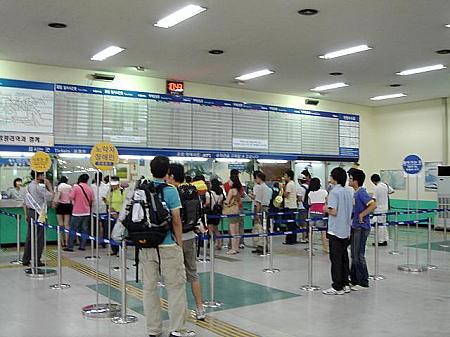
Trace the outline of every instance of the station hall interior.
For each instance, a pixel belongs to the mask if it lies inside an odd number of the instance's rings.
[[[129,195],[139,180],[154,181],[150,163],[161,155],[182,166],[187,177],[204,179],[208,188],[216,178],[221,184],[229,183],[231,171],[238,171],[242,189],[239,220],[242,228],[239,254],[229,254],[232,217],[224,214],[217,226],[223,241],[198,232],[196,265],[203,301],[220,303],[215,307],[204,306],[205,319],[198,319],[199,307],[187,281],[185,330],[173,334],[168,293],[162,278],[156,290],[161,297],[162,336],[241,337],[344,336],[348,335],[416,337],[450,335],[450,241],[447,237],[450,202],[450,116],[450,1],[440,0],[317,0],[313,1],[225,0],[132,0],[57,1],[0,0],[0,311],[0,336],[117,337],[153,336],[146,321],[144,272],[142,263],[136,267],[134,246],[115,255],[103,240],[96,251],[95,215],[92,208],[86,250],[63,251],[65,239],[57,240],[59,220],[54,193],[46,205],[45,233],[41,275],[33,265],[23,265],[24,251],[31,227],[25,212],[30,208],[26,201],[34,170],[31,161],[37,152],[44,152],[50,163],[44,175],[55,192],[63,176],[74,187],[86,173],[91,186],[99,169],[92,159],[95,143],[113,144],[119,155],[109,169],[102,167],[103,177],[119,177],[122,195]],[[335,167],[344,169],[348,183],[352,168],[366,173],[362,188],[376,202],[377,185],[370,179],[376,174],[388,188],[388,207],[382,217],[372,215],[371,230],[364,248],[370,280],[368,290],[350,290],[340,297],[323,294],[332,284],[330,255],[324,228],[309,226],[299,216],[305,204],[298,199],[298,208],[264,208],[264,216],[255,213],[254,189],[257,185],[255,172],[263,172],[274,205],[276,185],[284,184],[290,170],[298,192],[307,172],[331,195],[330,178]],[[117,313],[89,317],[84,309],[99,302],[121,306]],[[285,231],[297,230],[298,244],[286,245]],[[114,324],[114,319],[128,316],[136,317],[127,324]],[[379,220],[387,237],[377,243]],[[289,209],[295,213],[293,219],[281,214]],[[254,229],[262,222],[264,234]],[[17,177],[23,186],[16,189]]]

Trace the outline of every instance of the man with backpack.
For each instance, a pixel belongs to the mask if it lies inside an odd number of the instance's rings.
[[[177,187],[182,206],[181,211],[181,219],[183,230],[182,239],[183,237],[183,251],[187,282],[191,284],[191,288],[196,304],[196,320],[205,320],[205,312],[203,306],[199,276],[197,272],[196,259],[196,231],[200,223],[202,215],[202,203],[198,192],[195,186],[184,183],[185,176],[183,164],[175,163],[170,163],[169,174],[167,182],[173,186]]]
[[[147,183],[143,182],[138,184],[129,203],[123,207],[113,234],[113,238],[119,238],[123,236],[124,229],[128,229],[128,236],[140,251],[140,261],[143,268],[143,300],[147,331],[150,337],[159,337],[162,333],[162,323],[159,291],[156,286],[162,275],[168,295],[168,305],[170,337],[187,337],[196,336],[195,332],[185,329],[187,305],[187,298],[185,289],[186,275],[183,260],[183,248],[181,215],[180,210],[182,206],[177,189],[164,181],[168,179],[169,167],[169,159],[164,156],[156,156],[151,162],[151,172],[154,178],[153,182]]]

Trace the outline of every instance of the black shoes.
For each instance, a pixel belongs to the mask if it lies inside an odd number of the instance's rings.
[[[387,246],[388,245],[387,241],[383,241],[385,242],[378,243],[378,246]],[[372,243],[372,246],[375,246],[375,243]]]
[[[63,251],[70,252],[74,252],[74,250],[70,248],[64,248]]]

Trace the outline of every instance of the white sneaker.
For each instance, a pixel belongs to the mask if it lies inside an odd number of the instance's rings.
[[[345,293],[350,293],[351,291],[351,287],[348,285],[344,286],[344,289],[343,289]]]
[[[199,320],[204,321],[206,317],[205,311],[202,308],[201,310],[197,309],[196,312],[196,319]]]
[[[325,295],[344,295],[344,290],[335,290],[335,289],[331,287],[331,288],[324,290],[321,292]]]
[[[359,291],[366,290],[370,287],[365,287],[358,285],[353,285],[351,288],[352,291]]]

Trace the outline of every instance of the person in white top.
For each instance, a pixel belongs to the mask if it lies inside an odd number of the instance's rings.
[[[270,202],[272,195],[272,190],[265,184],[266,177],[263,172],[257,171],[255,178],[256,185],[254,190],[255,192],[254,198],[255,206],[255,212],[258,213],[254,218],[253,228],[252,232],[256,234],[264,233],[263,222],[263,217],[260,213],[264,212],[268,212]],[[264,241],[261,237],[253,238],[253,242],[256,247],[256,249],[252,251],[252,253],[261,254],[263,253]]]
[[[208,215],[217,216],[221,216],[222,214],[223,204],[225,200],[225,195],[220,182],[218,179],[211,179],[211,186],[209,190],[205,195],[205,203],[204,207],[205,211]],[[218,227],[221,221],[220,218],[208,218],[208,229],[211,235],[215,236],[220,234]],[[216,249],[221,251],[222,247],[222,240],[217,238],[216,243]]]
[[[321,182],[319,178],[312,178],[309,185],[308,202],[310,206],[309,209],[309,216],[312,220],[311,225],[317,228],[322,228],[326,227],[323,219],[324,215],[324,207],[327,201],[328,192],[324,189],[321,188]],[[326,236],[326,232],[323,230],[321,233],[321,238],[324,252],[327,253],[329,252],[328,243]]]
[[[298,177],[298,182],[296,185],[297,193],[297,197],[299,216],[299,226],[303,228],[307,227],[306,219],[308,218],[308,207],[305,207],[305,205],[308,206],[308,198],[307,196],[309,188],[309,183],[311,179],[309,172],[305,169]],[[303,231],[302,236],[301,243],[308,243],[308,233]]]
[[[395,192],[390,186],[382,182],[380,177],[378,174],[373,174],[370,179],[375,186],[373,197],[376,201],[377,207],[373,213],[384,213],[388,212],[389,208],[389,195]],[[372,223],[375,223],[375,221],[378,221],[378,246],[387,246],[389,238],[388,231],[386,224],[387,220],[386,215],[380,215],[372,218]]]
[[[54,195],[52,206],[56,209],[56,213],[57,217],[58,225],[62,228],[70,229],[70,220],[72,212],[72,204],[70,198],[70,193],[72,189],[72,186],[68,184],[68,179],[66,176],[62,176],[60,179]],[[64,247],[67,246],[69,238],[70,237],[63,232],[61,245]]]
[[[110,186],[102,181],[103,177],[102,172],[98,172],[98,179],[100,183],[97,189],[97,172],[95,175],[91,185],[92,190],[94,194],[93,202],[92,207],[92,213],[96,216],[100,214],[99,222],[100,224],[101,238],[106,239],[108,238],[108,228],[107,220],[102,220],[101,215],[107,213],[107,207],[105,201],[110,190]],[[101,247],[105,248],[106,246],[103,242]]]
[[[286,214],[284,219],[287,221],[287,227],[288,231],[294,231],[297,229],[296,218],[295,214],[291,214],[297,211],[297,190],[294,181],[294,170],[287,170],[283,177],[284,179],[284,183],[283,187],[284,193],[284,205]],[[284,244],[291,245],[299,243],[297,240],[297,234],[287,234]]]

